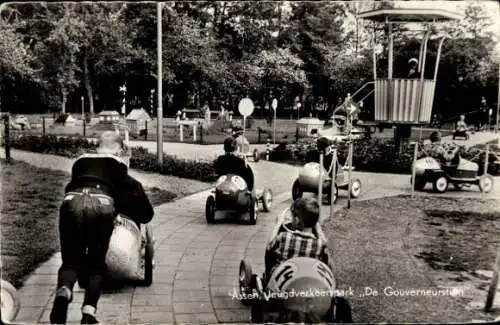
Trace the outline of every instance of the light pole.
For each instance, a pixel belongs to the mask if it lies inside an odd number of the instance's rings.
[[[498,91],[497,104],[497,108],[495,124],[495,132],[498,134],[500,121],[499,122],[500,116],[500,64],[499,62],[498,79]]]
[[[119,88],[119,89],[122,94],[123,97],[122,100],[121,112],[122,116],[125,116],[126,112],[126,94],[127,90],[126,83]]]
[[[162,13],[163,3],[158,1],[157,6],[157,94],[158,98],[157,111],[157,154],[158,164],[161,165],[163,164],[163,120],[162,85]]]

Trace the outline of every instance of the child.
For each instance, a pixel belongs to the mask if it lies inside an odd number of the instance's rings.
[[[292,222],[282,226],[286,230],[281,232],[270,242],[266,248],[265,259],[266,272],[265,273],[265,279],[269,279],[269,277],[277,266],[289,259],[296,257],[308,257],[317,259],[329,265],[329,259],[326,243],[315,234],[314,229],[319,220],[319,205],[317,199],[308,197],[310,198],[299,198],[292,203],[291,211],[292,213]]]

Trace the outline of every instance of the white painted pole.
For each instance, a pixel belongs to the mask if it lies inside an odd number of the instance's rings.
[[[500,270],[500,245],[497,254],[491,281],[487,296],[487,298],[484,310],[486,311],[484,312],[490,312],[493,304],[498,285],[499,276]]]
[[[330,212],[330,217],[332,218],[334,214],[334,209],[333,198],[336,193],[335,188],[336,190],[336,181],[337,175],[335,171],[336,170],[337,162],[337,148],[333,148],[332,159],[332,174],[331,193],[330,192],[331,197]]]
[[[319,175],[318,194],[318,203],[320,207],[320,212],[321,214],[321,209],[323,197],[323,181],[324,177],[323,172],[324,153],[320,153],[319,170]]]
[[[353,145],[353,141],[351,137],[351,135],[349,135],[350,140],[349,144],[348,163],[348,168],[349,166],[348,173],[348,203],[347,208],[349,209],[351,206],[351,200],[352,180],[352,167]]]
[[[412,167],[412,196],[414,195],[415,189],[415,184],[416,174],[415,165],[417,160],[418,154],[418,142],[415,142],[414,153],[414,155]]]
[[[162,15],[163,3],[158,1],[157,6],[157,89],[158,100],[157,117],[157,157],[159,165],[163,164],[163,106],[162,77],[163,73],[162,72]],[[182,137],[182,130],[181,132],[181,139]]]
[[[274,109],[274,113],[273,128],[273,143],[275,146],[276,142],[276,115],[277,117],[276,110],[278,109]]]
[[[487,175],[488,170],[489,156],[489,144],[486,144],[485,160],[484,167],[484,175]]]

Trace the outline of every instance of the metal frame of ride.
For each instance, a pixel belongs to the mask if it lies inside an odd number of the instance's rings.
[[[347,134],[346,142],[349,150],[346,163],[343,167],[338,161],[337,149],[335,145],[329,146],[333,156],[331,166],[325,175],[329,175],[331,171],[337,169],[337,163],[339,166],[338,171],[335,176],[335,182],[331,185],[324,182],[331,182],[330,177],[324,175],[325,171],[323,165],[325,152],[320,153],[318,186],[316,191],[310,187],[300,184],[299,177],[294,183],[292,189],[292,197],[294,200],[302,196],[302,192],[313,192],[317,194],[319,198],[323,198],[323,188],[330,188],[331,192],[327,194],[328,200],[328,204],[330,204],[330,215],[333,215],[334,211],[333,204],[336,203],[338,196],[338,188],[347,190],[348,196],[348,203],[347,207],[350,208],[351,204],[351,198],[356,198],[360,195],[362,186],[361,182],[358,178],[352,179],[352,165],[354,145],[354,137],[352,133],[353,129],[353,118],[358,109],[355,105],[351,105],[350,97],[345,99],[345,103],[336,109],[332,117],[332,122],[335,126],[344,128]],[[335,136],[335,128],[332,127],[333,137]],[[322,205],[322,200],[320,199],[318,204]]]

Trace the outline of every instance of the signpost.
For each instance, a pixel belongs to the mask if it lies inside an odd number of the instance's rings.
[[[274,98],[271,105],[274,112],[273,129],[273,143],[275,146],[276,142],[276,114],[278,103],[277,99],[275,98]]]
[[[243,139],[245,138],[246,118],[252,114],[254,110],[254,105],[251,99],[247,98],[244,98],[239,102],[238,109],[240,113],[243,117]]]
[[[162,68],[162,7],[163,9],[162,2],[157,2],[157,90],[157,96],[158,100],[157,107],[157,154],[158,164],[161,165],[163,164],[163,102],[162,79],[163,75]]]

